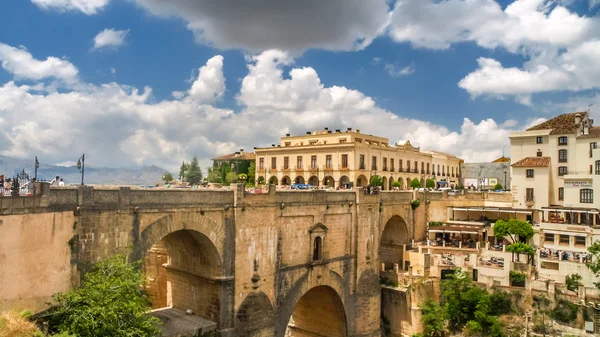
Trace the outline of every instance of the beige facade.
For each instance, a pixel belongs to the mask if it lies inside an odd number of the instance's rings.
[[[459,184],[461,159],[451,155],[432,151],[422,151],[417,147],[413,147],[409,141],[394,145],[386,138],[363,134],[350,128],[344,132],[337,130],[333,131],[325,128],[325,130],[310,132],[301,136],[286,136],[281,138],[280,144],[265,148],[255,148],[257,182],[263,177],[264,181],[278,185],[288,185],[296,183],[303,183],[332,188],[336,187],[367,186],[372,175],[381,175],[384,180],[384,190],[392,189],[393,182],[398,181],[401,189],[408,189],[413,178],[419,180],[424,188],[426,179],[435,179],[441,185],[457,186]]]
[[[511,142],[512,172],[512,190],[515,207],[525,207],[537,210],[540,214],[540,222],[534,227],[535,233],[533,243],[538,249],[537,269],[541,278],[563,283],[566,275],[577,273],[583,277],[583,282],[586,287],[593,287],[593,283],[599,281],[585,266],[588,247],[600,238],[599,200],[594,198],[594,192],[600,189],[600,153],[597,149],[597,143],[600,139],[600,128],[594,126],[586,111],[560,115],[525,131],[512,133],[510,137]]]

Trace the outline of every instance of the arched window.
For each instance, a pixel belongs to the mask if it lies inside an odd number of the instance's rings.
[[[321,237],[317,236],[314,240],[313,255],[313,261],[320,261],[322,258],[322,241]]]
[[[583,203],[593,203],[593,189],[581,189],[580,192],[580,202]]]

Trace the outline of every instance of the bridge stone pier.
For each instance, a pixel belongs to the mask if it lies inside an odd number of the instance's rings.
[[[481,203],[481,198],[460,199],[439,195],[413,211],[409,202],[415,197],[425,199],[424,195],[411,192],[383,192],[377,195],[365,195],[360,191],[276,191],[273,185],[266,194],[248,194],[241,185],[232,185],[231,190],[144,190],[126,187],[101,189],[84,186],[77,188],[50,188],[45,184],[38,184],[32,197],[0,197],[0,309],[25,308],[42,311],[53,293],[79,286],[83,274],[93,262],[116,253],[131,252],[133,259],[142,261],[147,280],[146,288],[154,308],[172,307],[183,310],[192,310],[194,314],[215,323],[220,336],[380,336],[380,298],[379,272],[382,263],[389,266],[401,261],[406,246],[414,238],[423,239],[427,220],[445,220],[448,203]]]

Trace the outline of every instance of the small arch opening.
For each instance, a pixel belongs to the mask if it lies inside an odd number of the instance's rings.
[[[321,237],[317,237],[314,239],[313,252],[313,261],[320,261],[322,258],[322,239]]]

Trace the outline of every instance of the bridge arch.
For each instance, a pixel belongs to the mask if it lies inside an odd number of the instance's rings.
[[[223,297],[229,284],[225,275],[229,274],[228,269],[224,266],[222,253],[224,234],[217,223],[205,216],[186,214],[178,217],[166,216],[151,224],[142,231],[137,251],[138,256],[143,258],[143,266],[146,276],[146,289],[154,309],[159,308],[171,307],[183,310],[191,309],[195,315],[216,323],[220,327],[230,325],[228,315],[223,313],[228,309],[223,304]]]
[[[273,336],[274,332],[274,327],[275,317],[272,305],[267,295],[260,291],[258,292],[251,293],[244,299],[237,312],[235,318],[235,335],[239,337],[248,337]]]
[[[350,335],[352,323],[347,320],[349,303],[348,298],[350,291],[346,282],[341,276],[323,266],[317,266],[298,280],[290,290],[279,306],[276,321],[276,328],[274,336],[279,337],[298,336],[345,337]]]
[[[386,223],[380,233],[379,256],[379,262],[385,264],[385,270],[392,270],[395,263],[399,264],[401,270],[404,268],[403,263],[403,257],[405,246],[410,242],[410,237],[407,224],[401,216],[393,215]]]

